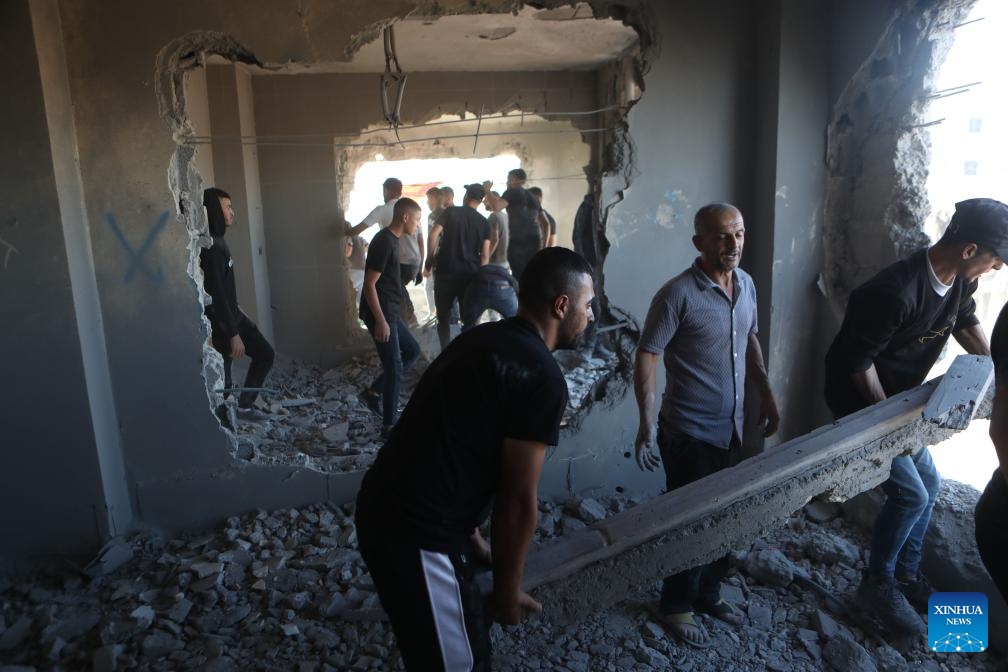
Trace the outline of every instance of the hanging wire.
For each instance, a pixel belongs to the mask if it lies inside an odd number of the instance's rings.
[[[238,135],[190,136],[190,140],[195,140],[199,145],[214,139],[250,139],[257,140],[265,138],[284,140],[290,138],[316,138],[323,139],[333,137],[333,134],[290,134],[286,135]],[[610,106],[594,110],[562,112],[531,112],[527,114],[546,118],[551,117],[569,117],[588,116],[616,110],[625,110],[624,106]],[[475,120],[469,119],[452,119],[441,121],[404,125],[400,124],[398,128],[402,130],[461,124],[471,124]],[[503,120],[512,118],[512,113],[501,113],[493,115],[482,115],[483,120]],[[388,132],[387,128],[376,128],[360,131],[355,135],[362,136]],[[525,110],[518,110],[521,114],[521,124],[524,124]]]
[[[341,143],[332,141],[324,142],[305,141],[301,142],[262,140],[256,136],[211,136],[191,137],[183,140],[181,144],[194,145],[206,144],[215,145],[246,145],[288,147],[381,147],[404,146],[410,144],[447,140],[473,138],[477,136],[474,132],[460,134],[432,136],[417,138],[362,142]],[[615,130],[608,128],[574,129],[550,129],[515,131],[481,132],[480,137],[544,134],[587,133],[602,133]]]
[[[403,72],[398,60],[395,46],[394,25],[388,25],[383,30],[385,61],[385,70],[380,79],[382,108],[384,117],[394,131],[398,141],[401,117],[401,107],[408,74]],[[395,105],[392,109],[389,104],[389,91],[395,85]]]

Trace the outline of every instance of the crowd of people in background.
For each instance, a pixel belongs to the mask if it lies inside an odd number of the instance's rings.
[[[508,318],[517,314],[519,281],[531,258],[540,250],[557,245],[557,222],[542,206],[543,192],[537,187],[526,188],[527,174],[521,168],[509,171],[503,193],[494,190],[492,181],[465,185],[460,205],[455,204],[455,191],[449,186],[429,188],[425,194],[429,211],[426,230],[420,225],[421,207],[415,200],[403,196],[403,183],[393,176],[383,182],[383,201],[356,225],[344,224],[351,278],[358,295],[359,316],[375,341],[384,371],[359,398],[382,419],[383,431],[388,434],[397,419],[397,398],[403,373],[416,362],[421,350],[411,330],[420,326],[409,286],[424,284],[429,313],[433,312],[439,344],[442,351],[451,342],[456,324],[464,332],[476,325],[489,310],[493,317]],[[381,230],[367,245],[359,235],[375,225]],[[602,347],[594,356],[612,355]],[[581,212],[578,216],[592,218],[593,211]],[[489,217],[478,211],[481,205]]]

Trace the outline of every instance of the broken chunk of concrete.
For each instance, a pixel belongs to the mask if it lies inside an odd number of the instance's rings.
[[[840,637],[829,640],[823,648],[823,658],[838,672],[878,672],[874,659],[860,644],[846,638]]]
[[[130,615],[141,629],[147,629],[152,625],[155,618],[154,610],[148,605],[143,605],[134,610]]]
[[[846,540],[823,529],[817,529],[808,534],[803,541],[803,548],[806,555],[813,560],[826,564],[832,564],[840,562],[853,567],[858,561],[860,554],[859,549]]]
[[[195,573],[199,579],[203,579],[213,575],[217,575],[221,572],[222,566],[220,562],[197,562],[190,565],[189,569]]]
[[[107,575],[111,573],[128,562],[134,557],[131,545],[120,537],[115,537],[107,542],[100,550],[97,556],[83,568],[83,572],[92,578]]]
[[[777,549],[768,549],[749,553],[745,562],[745,569],[747,573],[758,581],[767,585],[786,587],[792,582],[794,575],[794,564]]]
[[[596,500],[591,498],[585,498],[578,501],[577,511],[581,519],[591,523],[600,521],[606,518],[608,514],[606,507]]]

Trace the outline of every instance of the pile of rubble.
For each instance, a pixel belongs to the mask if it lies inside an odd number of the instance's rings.
[[[373,353],[348,360],[338,367],[327,370],[292,360],[279,360],[266,383],[270,392],[262,394],[257,403],[265,418],[257,422],[238,421],[236,457],[254,463],[272,465],[278,464],[304,466],[327,472],[348,472],[367,468],[382,443],[380,418],[371,413],[358,398],[359,392],[371,383],[381,368],[377,355]],[[615,360],[590,359],[572,351],[558,354],[557,359],[567,379],[570,398],[564,421],[568,424],[588,400],[596,384],[614,371]],[[428,361],[423,359],[405,377],[400,398],[401,405],[405,405]],[[236,371],[236,380],[243,375]]]
[[[229,519],[219,530],[167,540],[149,533],[131,538],[134,560],[109,575],[87,578],[75,571],[54,569],[0,584],[0,671],[27,670],[282,670],[315,671],[399,669],[395,643],[359,555],[349,508],[315,505],[301,509],[254,513]],[[658,586],[566,628],[534,618],[513,629],[492,628],[496,671],[555,670],[571,672],[674,669],[701,672],[726,670],[863,671],[990,671],[1003,668],[993,653],[939,656],[920,649],[900,652],[831,612],[820,595],[803,590],[793,577],[804,574],[839,596],[854,590],[864,564],[863,537],[841,518],[828,519],[812,511],[795,513],[780,529],[733,556],[735,567],[722,594],[746,613],[746,623],[736,629],[704,616],[699,617],[715,642],[710,649],[696,650],[670,640],[654,612]],[[619,496],[541,504],[537,539],[547,539],[606,517],[635,504]]]

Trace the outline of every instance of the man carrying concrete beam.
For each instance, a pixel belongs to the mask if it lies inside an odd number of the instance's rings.
[[[825,358],[825,398],[835,418],[840,418],[921,384],[940,355],[951,334],[970,354],[990,355],[989,344],[975,314],[974,294],[981,274],[1001,267],[1008,252],[1008,206],[992,199],[980,198],[959,202],[943,237],[934,245],[888,267],[851,292],[843,322]],[[919,572],[922,546],[941,481],[926,445],[914,455],[893,458],[889,479],[882,486],[887,498],[873,528],[870,563],[856,593],[856,603],[898,634],[922,634],[925,625],[910,603],[925,611],[932,588]]]
[[[411,281],[420,284],[422,280],[421,267],[424,257],[424,237],[422,229],[418,227],[414,232],[403,237],[400,247],[401,280],[404,288],[401,308],[404,321],[411,326],[416,326],[415,308],[406,289]],[[387,228],[392,222],[394,204],[402,196],[403,184],[398,178],[387,178],[383,184],[383,204],[375,207],[356,227],[347,225],[345,233],[348,238],[353,238],[376,223],[380,228]]]
[[[635,391],[641,420],[634,447],[639,468],[654,471],[660,464],[653,451],[657,443],[669,491],[736,464],[741,457],[745,380],[748,375],[761,392],[760,420],[766,437],[777,431],[779,414],[757,338],[756,292],[752,278],[738,267],[745,239],[745,225],[740,211],[728,203],[713,203],[700,208],[695,217],[693,243],[700,254],[692,266],[666,283],[653,298],[642,331],[635,360]],[[742,614],[720,597],[720,584],[730,566],[726,558],[664,578],[659,609],[667,626],[679,640],[696,647],[710,646],[709,634],[693,619],[696,609],[736,626],[742,623]],[[658,420],[653,416],[657,360],[663,352],[666,371],[666,387]]]
[[[1008,528],[1008,304],[1001,310],[992,332],[991,351],[995,369],[995,391],[991,413],[989,433],[997,454],[999,465],[978,501],[975,510],[975,533],[978,549],[983,562],[1003,598],[1008,600],[1008,544],[1005,539]]]
[[[524,561],[537,523],[537,485],[548,445],[556,445],[568,394],[565,379],[551,352],[559,348],[574,348],[593,316],[589,306],[594,295],[590,268],[581,256],[565,248],[551,248],[536,255],[527,266],[519,297],[518,316],[477,327],[460,335],[426,370],[393,432],[364,477],[357,499],[356,524],[360,550],[394,630],[406,670],[490,670],[489,623],[517,624],[525,612],[540,612],[542,606],[522,590]],[[474,532],[492,506],[493,591],[485,607],[474,577]]]
[[[249,355],[251,362],[238,401],[238,418],[251,421],[263,420],[266,416],[253,408],[258,393],[274,362],[275,351],[256,326],[240,308],[238,304],[232,257],[224,236],[234,221],[234,212],[229,194],[220,189],[211,187],[204,191],[203,204],[206,209],[212,245],[200,251],[200,266],[204,276],[204,288],[213,301],[204,309],[211,326],[211,340],[213,347],[223,356],[226,391],[232,388],[231,368],[233,359]],[[225,429],[235,431],[226,404],[220,404],[214,412]],[[224,398],[229,397],[229,392],[224,392]]]

